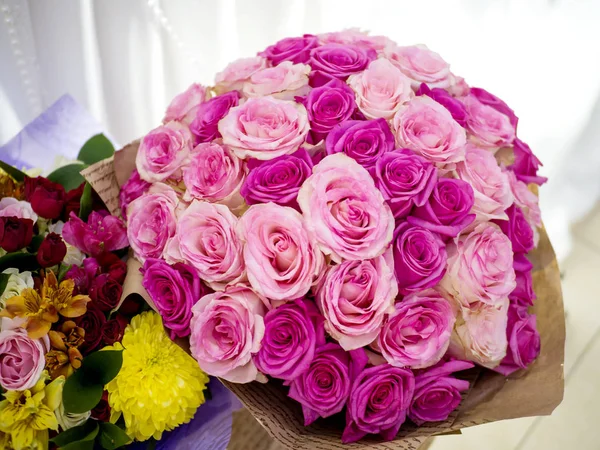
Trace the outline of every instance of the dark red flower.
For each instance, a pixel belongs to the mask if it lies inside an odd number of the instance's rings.
[[[0,247],[7,252],[14,252],[28,246],[31,242],[33,235],[33,221],[30,219],[25,219],[14,217],[0,217]]]
[[[120,342],[123,336],[125,328],[128,323],[128,319],[121,314],[117,313],[114,317],[107,322],[103,329],[103,341],[105,345],[112,345],[116,342]]]
[[[109,252],[104,252],[96,258],[98,263],[102,268],[102,272],[109,274],[109,276],[120,284],[123,284],[127,271],[127,264],[119,258],[116,254]]]
[[[30,178],[26,176],[25,181],[25,199],[30,202],[34,211],[40,216],[47,219],[55,219],[59,217],[65,205],[66,198],[66,194],[63,186],[53,182],[43,177]]]
[[[84,329],[85,333],[84,343],[80,348],[84,356],[92,352],[99,346],[102,341],[103,329],[106,323],[106,318],[104,313],[95,306],[93,302],[87,304],[87,312],[82,316],[75,319],[76,325]]]
[[[104,391],[101,399],[94,409],[91,410],[91,417],[101,422],[108,422],[110,418],[110,413],[111,409],[108,402],[108,392]]]
[[[55,233],[49,233],[44,239],[38,250],[37,259],[39,265],[44,268],[53,266],[63,261],[67,251],[66,245],[62,239],[61,236]]]
[[[79,214],[81,197],[86,183],[82,183],[80,186],[67,192],[65,202],[65,210],[64,215],[67,221],[68,220],[70,212],[74,212],[77,216]]]
[[[122,285],[107,274],[101,274],[92,281],[92,285],[89,292],[93,304],[102,311],[107,312],[111,310],[117,306],[120,300],[122,293]]]

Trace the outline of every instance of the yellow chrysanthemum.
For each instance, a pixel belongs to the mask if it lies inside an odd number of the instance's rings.
[[[197,409],[205,401],[204,390],[209,380],[207,376],[199,367],[196,361],[183,350],[171,341],[164,330],[161,317],[153,312],[145,312],[133,318],[125,330],[122,342],[104,349],[115,350],[123,349],[123,365],[118,374],[106,387],[109,394],[108,401],[111,408],[111,422],[115,423],[122,414],[125,421],[127,435],[142,442],[152,437],[159,440],[163,433],[191,420]]]

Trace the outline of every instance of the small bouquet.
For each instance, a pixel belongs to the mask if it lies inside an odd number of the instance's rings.
[[[438,54],[422,46],[402,47],[384,37],[353,31],[284,39],[253,57],[235,61],[217,76],[213,88],[194,84],[171,102],[161,125],[101,166],[122,189],[103,189],[106,196],[127,221],[128,239],[143,276],[132,289],[147,297],[161,316],[172,339],[188,338],[191,354],[206,373],[220,378],[277,440],[291,448],[337,448],[339,440],[356,448],[380,448],[370,435],[405,446],[409,437],[418,445],[428,436],[492,420],[550,412],[561,400],[564,323],[555,259],[542,227],[537,193],[539,161],[517,134],[517,116],[503,101],[481,88],[469,87]],[[528,406],[515,406],[515,393],[529,399]]]

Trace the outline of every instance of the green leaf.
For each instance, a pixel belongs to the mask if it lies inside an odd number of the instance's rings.
[[[103,449],[108,450],[115,450],[120,447],[126,444],[131,440],[124,430],[117,426],[111,423],[104,422],[100,424],[99,442]]]
[[[15,253],[9,253],[1,257],[0,258],[0,272],[1,272],[8,268],[16,268],[20,271],[31,270],[29,271],[37,270],[39,266],[36,259],[36,255],[31,253],[13,252]]]
[[[73,266],[74,265],[70,265],[62,263],[61,263],[59,267],[58,274],[58,281],[61,282],[64,278],[66,274]]]
[[[148,444],[146,448],[146,450],[155,450],[157,442],[152,436],[148,442]]]
[[[10,277],[10,274],[8,274],[0,273],[0,297],[4,292],[4,291],[6,288],[8,281]]]
[[[79,426],[71,428],[59,434],[50,440],[52,442],[62,449],[92,448],[99,431],[99,426],[97,421],[93,420],[89,420]],[[87,442],[91,443],[91,447],[85,447],[83,444]],[[74,444],[80,444],[80,446],[74,446]]]
[[[104,389],[102,384],[91,382],[87,379],[86,374],[83,370],[79,369],[70,376],[66,381],[63,388],[63,403],[66,412],[77,414],[84,413],[91,410],[100,402]]]
[[[86,182],[80,201],[79,218],[86,222],[87,222],[88,217],[92,210],[93,199],[92,198],[92,188],[90,184]]]
[[[49,180],[62,185],[67,192],[80,186],[85,180],[80,173],[80,171],[86,168],[87,164],[75,163],[58,168],[47,177]]]
[[[104,386],[110,382],[119,372],[121,368],[123,360],[122,350],[108,350],[104,351],[98,351],[91,354],[84,358],[80,371],[85,372],[87,379],[91,380],[95,383],[100,384]]]
[[[29,246],[32,252],[37,252],[42,243],[44,239],[44,235],[37,235],[33,237],[31,242]]]
[[[108,158],[114,154],[115,150],[111,142],[102,134],[98,134],[89,139],[83,146],[80,151],[77,158],[78,160],[90,165],[102,160]]]
[[[11,176],[15,181],[19,182],[23,182],[26,176],[26,174],[14,167],[0,160],[0,168],[1,168]]]

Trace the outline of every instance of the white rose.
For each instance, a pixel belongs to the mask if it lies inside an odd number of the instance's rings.
[[[12,297],[19,295],[24,288],[33,288],[34,284],[31,272],[27,271],[19,273],[18,269],[12,268],[8,268],[1,273],[10,275],[6,286],[0,297],[0,307],[4,308],[6,300]]]

